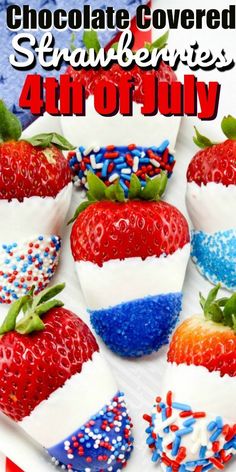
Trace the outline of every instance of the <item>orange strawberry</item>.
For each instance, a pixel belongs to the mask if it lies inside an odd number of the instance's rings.
[[[220,287],[220,283],[212,289],[206,300],[200,293],[200,303],[203,309],[204,317],[196,316],[190,318],[186,320],[176,329],[171,342],[168,354],[168,361],[174,363],[201,366],[206,367],[210,372],[215,371],[219,371],[221,376],[227,374],[232,377],[236,376],[236,292],[229,298],[222,298],[216,301],[216,297]]]

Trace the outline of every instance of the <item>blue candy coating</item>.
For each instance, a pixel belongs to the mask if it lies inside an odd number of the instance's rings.
[[[133,439],[130,429],[131,425],[125,402],[122,393],[118,392],[111,400],[109,404],[103,406],[103,408],[91,418],[88,418],[88,422],[79,428],[61,442],[54,446],[48,449],[49,455],[61,465],[65,466],[66,470],[80,471],[81,472],[88,469],[95,472],[108,470],[114,472],[121,470],[129,458],[133,448]],[[82,451],[82,455],[78,454],[79,447]],[[119,418],[118,425],[116,420],[117,414]],[[109,448],[105,447],[104,443],[111,447]],[[104,429],[104,422],[106,422],[106,428]]]
[[[228,229],[230,230],[217,232],[213,234],[209,234],[202,231],[192,231],[191,250],[191,255],[198,268],[203,275],[214,284],[221,283],[226,288],[230,290],[236,290],[236,229]]]
[[[168,343],[169,337],[176,324],[182,305],[182,293],[170,293],[151,296],[122,303],[113,307],[94,311],[90,311],[92,325],[98,335],[99,335],[112,351],[121,356],[128,357],[139,357],[156,351],[162,346]]]

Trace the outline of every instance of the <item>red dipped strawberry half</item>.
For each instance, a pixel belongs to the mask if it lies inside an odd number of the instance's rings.
[[[118,181],[109,188],[92,173],[88,173],[88,201],[82,203],[75,215],[71,235],[71,247],[76,269],[94,329],[114,352],[122,356],[135,357],[153,352],[168,342],[168,337],[174,326],[181,310],[182,288],[190,250],[188,225],[185,218],[178,209],[160,199],[166,186],[167,178],[165,172],[153,179],[147,178],[147,184],[144,190],[135,174],[131,177],[128,199]]]
[[[204,315],[196,315],[184,321],[176,330],[171,341],[168,354],[168,366],[163,385],[163,396],[158,398],[151,417],[145,415],[145,419],[149,422],[147,443],[152,450],[154,462],[160,460],[163,470],[179,470],[177,466],[192,471],[211,470],[223,470],[228,463],[236,453],[236,418],[234,405],[236,390],[235,378],[236,374],[236,293],[229,297],[216,298],[221,285],[217,285],[210,292],[206,299],[200,293],[200,302]]]
[[[0,215],[1,219],[0,244],[0,303],[10,303],[24,294],[35,284],[36,290],[41,290],[46,286],[53,275],[59,259],[62,226],[70,203],[72,188],[70,172],[67,161],[63,156],[62,149],[72,149],[71,145],[66,140],[56,133],[42,134],[29,139],[21,139],[21,125],[17,118],[5,108],[4,102],[0,101]]]
[[[71,167],[78,185],[86,186],[87,180],[87,171],[92,168],[94,172],[104,181],[111,185],[120,175],[120,181],[126,192],[131,173],[136,173],[143,186],[145,182],[145,175],[153,176],[165,169],[170,177],[172,173],[174,164],[174,158],[173,154],[181,118],[173,116],[165,116],[161,113],[154,116],[144,116],[141,111],[147,95],[147,88],[151,88],[150,83],[146,87],[146,80],[155,79],[160,83],[165,83],[167,87],[177,80],[176,73],[167,65],[162,60],[157,68],[146,70],[135,65],[130,70],[126,69],[115,63],[108,69],[101,68],[75,70],[70,66],[67,72],[74,83],[85,87],[86,99],[85,108],[86,116],[62,116],[61,121],[63,132],[67,139],[76,144],[78,148],[75,153],[71,153],[69,157]],[[119,86],[127,80],[132,84],[132,112],[125,115],[120,112],[112,116],[103,116],[97,112],[94,103],[97,87],[100,83]],[[100,52],[100,45],[96,33],[92,31],[84,33],[84,43],[89,52],[94,48],[95,54]],[[161,49],[167,44],[168,32],[152,44],[147,43],[145,46],[151,51],[155,49]],[[132,150],[129,146],[129,143],[136,143]],[[115,152],[114,159],[112,159],[111,148]],[[120,87],[124,90],[124,84]],[[98,91],[101,97],[102,91]]]
[[[132,449],[131,425],[123,395],[119,392],[107,365],[101,355],[95,338],[85,323],[73,313],[63,307],[63,303],[53,298],[64,288],[63,284],[46,289],[34,297],[33,290],[12,304],[5,320],[0,329],[0,410],[10,418],[32,438],[44,447],[51,456],[54,464],[60,465],[65,469],[82,471],[89,467],[90,471],[122,469],[129,457]]]

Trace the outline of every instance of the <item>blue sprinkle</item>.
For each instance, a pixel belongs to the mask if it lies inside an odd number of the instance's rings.
[[[136,149],[137,150],[133,149],[135,150],[131,150],[131,155],[134,156],[141,157],[142,153]]]
[[[176,431],[176,435],[179,437],[181,437],[185,435],[189,434],[193,432],[193,428],[191,427],[187,427],[189,428],[184,428],[180,430]]]
[[[215,422],[216,420],[217,427],[222,429],[223,427],[223,421],[221,417],[219,416],[217,416]]]
[[[125,158],[123,157],[119,157],[115,159],[112,161],[116,164],[120,164],[125,162]]]
[[[85,147],[81,146],[79,146],[79,150],[81,154],[83,154],[85,150]]]
[[[204,459],[206,454],[207,448],[206,446],[201,446],[199,455],[200,459]]]
[[[179,410],[186,411],[191,411],[191,407],[188,405],[177,402],[173,402],[172,407]]]
[[[215,421],[212,421],[208,424],[207,429],[210,433],[211,432],[217,427],[217,425]]]
[[[107,176],[107,172],[109,164],[110,163],[109,160],[105,160],[103,164],[102,170],[101,174],[103,178],[106,178]]]
[[[140,162],[139,160],[140,164],[149,164],[150,163],[150,159],[148,158],[140,158]]]
[[[212,442],[216,441],[219,436],[220,436],[222,432],[222,428],[218,428],[210,437],[211,438],[209,438],[211,442]]]
[[[181,442],[181,438],[177,436],[176,436],[174,441],[171,453],[171,454],[174,458],[178,453]]]
[[[169,141],[167,140],[163,141],[163,143],[157,148],[157,152],[163,153],[169,145]]]
[[[147,445],[151,445],[155,443],[155,441],[153,437],[151,436],[149,436],[146,441]]]
[[[124,191],[127,192],[128,190],[128,188],[122,180],[120,180],[120,184]]]
[[[121,179],[122,177],[125,181],[126,180],[130,181],[131,179],[131,175],[129,174],[122,174],[121,172]]]
[[[189,427],[196,423],[196,419],[192,418],[189,419],[185,421],[184,420],[183,426],[185,427]]]
[[[156,462],[160,459],[160,455],[157,451],[156,449],[153,453],[152,457],[151,461],[152,459],[152,462]]]

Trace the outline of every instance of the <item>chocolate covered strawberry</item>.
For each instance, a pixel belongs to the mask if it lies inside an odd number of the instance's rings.
[[[58,263],[61,241],[61,229],[70,203],[72,187],[69,167],[67,161],[63,156],[62,149],[71,149],[72,147],[66,140],[56,133],[42,134],[26,140],[21,137],[21,125],[17,118],[5,108],[4,102],[0,101],[0,216],[1,220],[0,243],[0,303],[10,303],[27,292],[30,287],[35,284],[37,290],[41,290],[47,285],[53,274]]]
[[[199,134],[196,129],[195,143],[204,148],[195,155],[189,165],[187,173],[187,189],[186,200],[188,211],[194,227],[192,235],[192,257],[201,273],[216,285],[219,281],[225,287],[230,290],[236,290],[236,119],[230,115],[222,120],[222,129],[227,138],[223,143],[213,143],[207,138]]]
[[[0,329],[0,410],[18,424],[30,436],[45,448],[52,457],[53,462],[68,470],[113,471],[120,470],[125,464],[130,455],[132,448],[131,425],[123,395],[119,392],[92,333],[80,318],[63,307],[63,303],[53,298],[65,287],[61,284],[44,290],[34,297],[33,290],[20,299],[13,303],[3,324]]]
[[[176,330],[171,341],[168,354],[168,364],[162,390],[163,396],[157,398],[157,402],[152,412],[152,418],[145,414],[145,419],[149,422],[147,443],[153,452],[153,462],[160,460],[163,470],[170,472],[182,470],[192,472],[215,470],[223,470],[236,452],[236,418],[234,405],[236,392],[236,293],[228,298],[224,297],[217,299],[217,295],[220,285],[211,290],[206,300],[201,294],[200,301],[204,316],[196,315],[184,321]]]
[[[169,117],[159,114],[155,116],[143,116],[141,110],[145,100],[145,90],[144,83],[147,76],[155,77],[157,81],[171,84],[178,79],[170,66],[161,61],[159,67],[147,70],[141,68],[136,65],[129,70],[121,67],[115,62],[108,70],[103,68],[74,70],[71,66],[67,71],[73,81],[84,86],[86,95],[86,116],[65,116],[61,118],[62,128],[65,136],[79,147],[75,152],[70,154],[69,158],[76,185],[87,186],[87,171],[92,169],[98,176],[109,185],[119,178],[127,197],[130,174],[135,173],[140,180],[142,186],[145,186],[145,175],[153,176],[165,170],[170,177],[175,163],[173,154],[181,118],[173,116]],[[114,84],[119,87],[126,78],[133,86],[131,99],[132,103],[132,114],[123,115],[119,112],[113,116],[103,116],[97,113],[94,104],[94,90],[101,81]],[[95,49],[95,53],[99,51],[100,46],[96,33],[92,31],[84,33],[84,42],[87,49]],[[152,44],[145,44],[150,50],[163,48],[167,44],[168,32]],[[130,143],[136,143],[130,148]]]
[[[89,172],[88,177],[89,189],[87,202],[83,202],[76,213],[71,235],[71,248],[79,279],[91,317],[93,327],[111,349],[119,355],[135,357],[153,352],[168,341],[168,337],[176,322],[181,309],[182,287],[189,255],[189,232],[186,220],[177,208],[159,199],[165,188],[167,177],[165,173],[151,180],[147,178],[147,185],[143,190],[138,179],[132,174],[129,190],[129,198],[125,199],[124,191],[118,181],[109,188],[93,174]]]

